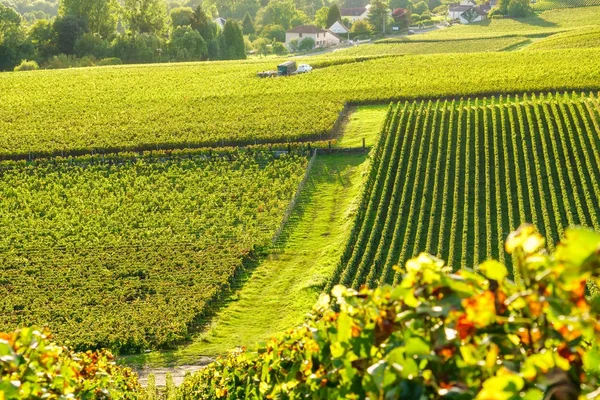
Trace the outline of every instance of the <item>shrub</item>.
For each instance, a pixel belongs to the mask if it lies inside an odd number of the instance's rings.
[[[30,60],[23,60],[19,65],[14,68],[14,71],[25,71],[38,70],[39,66],[36,61]]]
[[[275,42],[274,44],[273,42],[272,49],[273,53],[277,55],[283,55],[287,54],[287,50],[285,46],[281,43],[279,42]]]
[[[137,377],[131,370],[117,366],[111,353],[106,351],[79,353],[74,353],[53,343],[48,331],[34,328],[26,328],[6,333],[0,332],[0,398],[4,400],[29,399],[70,399],[135,399],[140,398],[141,389],[137,381]]]
[[[120,58],[116,57],[110,57],[108,58],[104,58],[96,62],[97,67],[98,66],[115,65],[119,65],[123,64],[122,60]]]
[[[438,258],[423,253],[399,269],[404,277],[399,285],[357,291],[336,285],[330,295],[322,295],[314,309],[313,316],[305,325],[260,345],[256,351],[237,350],[185,380],[178,393],[182,399],[228,398],[325,398],[418,399],[430,398],[477,399],[565,399],[592,398],[600,380],[600,325],[598,318],[600,300],[586,297],[586,281],[598,282],[600,274],[600,235],[584,228],[568,228],[564,240],[552,255],[543,249],[544,241],[531,225],[524,225],[508,237],[505,248],[515,259],[514,281],[510,281],[508,269],[497,261],[486,261],[475,271],[462,269],[454,273]]]
[[[298,49],[300,51],[307,51],[312,50],[315,46],[315,41],[314,39],[310,37],[306,37],[299,42]]]

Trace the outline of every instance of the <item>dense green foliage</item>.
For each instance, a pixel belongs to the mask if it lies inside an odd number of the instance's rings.
[[[600,71],[597,67],[600,49],[578,49],[556,52],[510,52],[490,54],[453,54],[389,57],[322,68],[308,74],[276,79],[258,79],[255,73],[274,67],[274,61],[148,66],[123,66],[55,71],[35,71],[0,75],[0,132],[0,155],[23,155],[53,152],[121,150],[135,148],[166,148],[311,139],[316,140],[329,133],[346,103],[372,103],[404,98],[465,95],[481,93],[511,93],[528,90],[579,89],[600,89]],[[312,64],[330,58],[310,59]]]
[[[190,152],[185,156],[171,157],[167,154],[151,156],[88,157],[36,162],[5,162],[0,165],[0,295],[0,330],[32,325],[48,325],[59,340],[79,350],[104,347],[125,352],[170,345],[189,336],[190,330],[223,293],[255,249],[269,245],[284,212],[297,188],[307,163],[305,155],[274,156],[267,153],[254,155],[232,152],[224,157],[202,155]]]
[[[514,256],[517,280],[507,281],[508,269],[498,261],[488,261],[478,266],[478,273],[462,268],[456,274],[439,259],[423,253],[397,270],[403,277],[398,285],[357,291],[337,285],[328,296],[323,294],[306,324],[259,345],[255,351],[237,350],[185,380],[179,391],[180,399],[366,399],[474,399],[487,400],[596,398],[600,375],[600,331],[598,298],[591,300],[585,294],[586,281],[600,279],[600,234],[581,228],[570,228],[561,243],[552,254],[543,250],[544,240],[530,225],[525,225],[510,235],[506,243],[506,251]]]
[[[556,49],[579,48],[587,48],[600,47],[600,28],[594,28],[590,29],[577,30],[551,36],[551,37],[538,41],[527,47],[527,50],[541,50]]]
[[[47,331],[34,328],[24,328],[11,332],[0,332],[0,400],[41,399],[79,399],[83,400],[102,399],[141,399],[143,392],[138,384],[136,375],[126,368],[119,367],[115,364],[113,356],[108,351],[75,353],[64,347],[56,345]]]
[[[476,99],[404,102],[391,109],[375,153],[371,171],[351,237],[330,287],[337,283],[358,288],[364,284],[374,288],[380,284],[396,282],[402,277],[392,268],[424,250],[448,260],[448,265],[455,268],[493,258],[510,265],[510,258],[506,259],[502,250],[502,239],[522,221],[530,221],[539,226],[551,249],[563,234],[565,227],[576,224],[588,226],[600,231],[600,103],[596,95],[531,95]]]

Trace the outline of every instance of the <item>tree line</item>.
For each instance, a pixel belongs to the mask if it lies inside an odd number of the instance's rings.
[[[33,69],[40,65],[51,68],[100,64],[165,62],[175,61],[244,59],[246,55],[241,25],[233,19],[228,20],[220,27],[199,5],[189,13],[172,12],[169,19],[164,0],[124,0],[122,5],[113,0],[60,0],[58,16],[51,19],[40,19],[29,25],[14,8],[0,4],[0,70],[12,70],[24,62],[24,69]]]

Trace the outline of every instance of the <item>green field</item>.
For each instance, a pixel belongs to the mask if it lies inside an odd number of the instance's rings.
[[[381,55],[426,54],[453,53],[495,52],[496,52],[528,42],[528,38],[516,36],[504,36],[506,37],[475,39],[470,39],[449,41],[445,40],[433,41],[406,40],[395,43],[386,42],[356,46],[351,48],[342,50],[335,52],[336,55],[351,56],[364,56]]]
[[[454,268],[471,267],[484,260],[493,258],[511,264],[503,250],[504,238],[523,222],[532,222],[546,237],[551,250],[568,225],[586,225],[600,231],[600,103],[596,94],[566,94],[455,100],[420,101],[400,103],[390,111],[375,154],[368,182],[351,237],[330,285],[340,283],[357,287],[363,284],[371,286],[399,280],[392,267],[424,251],[437,255]]]
[[[558,49],[581,48],[589,48],[600,47],[600,28],[592,28],[588,29],[582,29],[558,34],[536,42],[529,46],[526,50],[543,50]]]
[[[190,152],[188,156],[135,158],[122,156],[112,160],[87,157],[55,161],[2,163],[0,186],[0,278],[0,332],[28,325],[49,326],[58,339],[78,349],[105,347],[124,352],[128,352],[171,345],[188,337],[191,329],[224,293],[255,248],[268,246],[305,171],[307,157],[303,155],[275,157],[267,153],[252,155],[234,152],[218,158]]]
[[[600,0],[540,0],[532,4],[532,8],[536,11],[542,11],[556,9],[571,8],[575,8],[595,6],[600,6]]]
[[[309,74],[277,79],[258,79],[254,73],[276,66],[274,62],[226,62],[86,68],[53,71],[49,70],[0,74],[0,133],[0,156],[51,153],[60,155],[64,152],[105,152],[109,150],[173,148],[309,139],[318,140],[329,133],[346,103],[378,103],[405,98],[456,96],[487,93],[512,93],[527,90],[582,89],[600,89],[600,71],[597,67],[600,49],[579,49],[552,53],[536,52],[510,52],[494,54],[447,54],[380,58],[368,61],[336,64],[336,60],[324,57],[310,61],[329,61],[333,65],[315,70]]]
[[[538,36],[558,33],[566,31],[598,26],[598,15],[600,15],[600,6],[591,7],[560,9],[546,11],[526,18],[511,18],[491,19],[469,24],[459,24],[418,35],[419,40],[435,40],[462,39],[479,39],[487,37],[512,36]]]

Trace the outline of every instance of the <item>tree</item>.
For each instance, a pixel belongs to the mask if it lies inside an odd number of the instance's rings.
[[[189,26],[181,26],[174,29],[169,48],[172,60],[185,61],[199,60],[206,59],[208,52],[206,43],[200,34]]]
[[[72,16],[76,17],[83,22],[85,31],[99,35],[103,38],[107,38],[115,34],[117,20],[116,15],[116,11],[118,7],[114,0],[61,0],[59,11],[59,16]]]
[[[390,0],[389,4],[391,9],[395,9],[399,8],[412,10],[413,6],[410,0]]]
[[[287,54],[288,52],[286,48],[283,43],[277,42],[276,42],[272,44],[272,49],[274,54],[281,56]]]
[[[412,12],[414,14],[422,15],[424,13],[430,10],[426,2],[424,1],[420,1],[413,5]]]
[[[231,19],[226,21],[223,30],[223,40],[225,47],[221,49],[223,54],[223,59],[245,59],[246,57],[243,35],[238,23]]]
[[[374,31],[378,33],[384,31],[384,28],[388,26],[389,10],[388,4],[382,0],[372,0],[368,15],[368,20]]]
[[[515,18],[525,17],[529,14],[531,9],[528,0],[510,0],[508,4],[507,11],[507,16]]]
[[[34,23],[29,30],[28,37],[29,41],[32,43],[34,50],[34,57],[37,62],[40,63],[45,60],[50,58],[58,53],[56,42],[56,36],[51,22],[47,20],[39,20]]]
[[[298,17],[298,12],[292,0],[270,0],[267,6],[259,11],[257,18],[258,24],[262,26],[269,25],[280,25],[286,30],[292,27],[292,21]]]
[[[293,53],[297,52],[298,51],[299,41],[298,39],[292,39],[288,44],[289,50]]]
[[[315,41],[314,39],[310,37],[306,37],[299,42],[298,49],[300,51],[308,51],[314,49],[315,45]]]
[[[148,63],[163,61],[162,55],[163,53],[164,43],[162,39],[153,33],[146,33],[142,34],[132,33],[133,34],[118,35],[112,43],[113,54],[124,62],[129,63]]]
[[[372,33],[372,28],[370,24],[367,21],[363,20],[358,20],[351,26],[351,31],[354,35],[355,36],[364,34],[369,35]]]
[[[163,0],[124,0],[124,11],[125,20],[129,26],[129,29],[138,33],[160,33],[164,28],[167,17],[166,10],[166,6]]]
[[[327,28],[327,20],[329,12],[329,8],[327,7],[321,7],[315,14],[314,24],[317,26],[324,28]]]
[[[269,25],[264,27],[262,31],[260,36],[266,38],[270,41],[285,42],[285,35],[286,37],[285,29],[280,25]]]
[[[74,47],[76,42],[85,32],[86,24],[81,18],[71,15],[66,15],[66,16],[55,18],[53,25],[53,29],[56,35],[56,41],[58,52],[69,55],[74,53]]]
[[[77,57],[92,56],[98,59],[106,57],[108,52],[109,44],[103,39],[98,35],[90,33],[86,33],[76,40],[74,47],[74,53]]]
[[[208,42],[217,37],[216,32],[217,26],[210,19],[206,13],[202,8],[202,6],[197,6],[194,13],[191,23],[191,27],[199,32],[203,39]]]
[[[33,46],[27,39],[21,23],[21,16],[13,9],[0,4],[0,70],[4,70],[11,71],[25,59],[31,58],[34,52]]]
[[[335,22],[340,21],[341,21],[341,12],[339,6],[335,3],[329,7],[328,11],[326,28],[328,28],[332,26]]]
[[[256,50],[260,57],[261,56],[266,56],[269,52],[269,45],[270,41],[265,38],[261,37],[257,39],[252,43],[252,46],[255,51]]]
[[[242,30],[244,35],[247,35],[255,33],[254,23],[252,18],[248,12],[244,16],[242,24]]]
[[[191,25],[194,17],[194,11],[189,7],[178,7],[171,10],[170,15],[172,28],[175,29],[178,27]]]

